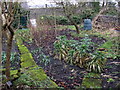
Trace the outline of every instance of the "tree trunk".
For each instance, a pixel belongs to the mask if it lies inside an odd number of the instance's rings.
[[[71,23],[75,26],[77,34],[81,33],[79,32],[79,28],[75,22],[74,22],[70,16],[67,16],[67,17]]]
[[[9,38],[7,38],[7,44],[6,57],[6,73],[7,81],[11,80],[10,79],[10,58],[11,54],[12,44],[14,33],[15,32],[10,32]],[[13,31],[11,27],[9,25],[8,28],[10,31]]]
[[[106,6],[105,5],[105,2],[103,0],[102,7]]]
[[[8,82],[10,79],[10,60],[11,54],[12,44],[14,33],[14,31],[12,27],[12,23],[14,22],[15,17],[14,17],[18,12],[17,11],[17,7],[18,3],[17,2],[13,2],[13,0],[10,1],[12,2],[3,2],[2,5],[3,16],[2,19],[4,18],[3,22],[4,20],[4,22],[2,26],[3,32],[4,30],[6,37],[7,35],[7,43],[6,58],[6,65],[5,63],[6,72],[5,72],[7,80]]]

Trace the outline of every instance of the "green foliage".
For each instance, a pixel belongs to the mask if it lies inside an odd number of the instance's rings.
[[[99,6],[100,2],[92,2],[91,1],[94,12],[98,13],[100,9],[100,4]]]
[[[42,63],[44,63],[45,67],[48,63],[49,65],[50,59],[49,60],[50,57],[45,55],[42,51],[42,48],[37,48],[39,49],[36,49],[32,51],[31,50],[32,54],[40,53],[38,54],[40,55],[36,57],[41,60],[39,61]]]
[[[81,40],[81,42],[80,42],[76,40],[69,40],[65,37],[67,36],[61,36],[57,37],[58,40],[54,43],[55,51],[56,53],[57,51],[57,58],[61,59],[59,60],[64,60],[69,63],[72,64],[79,64],[80,67],[83,67],[84,62],[85,62],[89,55],[90,50],[89,48],[93,43],[90,41],[91,39],[90,40],[86,34],[86,37]]]
[[[119,52],[120,52],[119,47],[119,42],[117,38],[112,38],[108,39],[108,41],[101,45],[100,48],[105,48],[106,50],[106,57],[109,58],[114,58],[112,59],[119,58],[120,57]]]
[[[73,21],[77,23],[75,24],[81,24],[81,22],[82,18],[79,16],[72,16]]]
[[[92,55],[91,60],[92,61],[87,62],[87,70],[91,71],[92,72],[97,72],[101,73],[103,71],[106,61],[105,53],[100,51],[98,51],[96,52],[92,54],[90,55]]]
[[[100,78],[100,75],[95,73],[89,73],[85,75],[83,79],[81,87],[84,88],[102,88],[101,83],[102,85],[102,79],[97,79]]]
[[[23,16],[27,16],[29,19],[29,16],[30,12],[21,8],[21,5],[17,5],[16,10],[16,12],[14,16],[14,22],[12,24],[13,27],[17,29],[18,29],[21,23],[20,22],[20,17]],[[23,27],[22,24],[21,26]],[[26,29],[26,26],[25,27]]]
[[[37,65],[33,59],[32,55],[27,48],[23,45],[22,45],[21,41],[22,42],[20,38],[18,38],[17,41],[18,47],[21,54],[21,70],[24,74],[21,75],[18,79],[19,80],[14,81],[14,83],[17,87],[19,85],[23,85],[34,86],[43,88],[48,87],[54,87],[54,88],[58,86],[53,82],[53,81],[49,79],[42,68],[38,66]],[[18,41],[20,40],[21,42]]]
[[[100,78],[100,75],[96,73],[88,73],[83,77],[88,78]]]
[[[67,25],[71,23],[69,21],[66,17],[62,16],[56,17],[57,18],[56,21],[57,19],[57,24],[63,25]]]
[[[59,25],[71,25],[71,23],[67,17],[63,16],[42,16],[39,18],[42,18],[42,20],[46,20],[47,19],[53,21],[56,19],[56,23]],[[73,15],[75,16],[72,16],[73,22],[74,20],[77,24],[81,24],[81,16],[77,15]]]
[[[104,44],[99,47],[109,49],[113,46],[113,42],[110,40],[104,43]]]
[[[15,52],[11,52],[11,55],[10,60],[11,64],[18,64],[18,63],[20,59],[20,58],[19,54]],[[2,59],[1,63],[4,65],[5,65],[6,59],[6,52],[3,51],[2,54]],[[12,68],[17,68],[14,66],[12,66]]]
[[[115,16],[119,14],[119,12],[113,7],[111,8],[102,14],[107,15],[114,15]]]
[[[109,82],[114,82],[115,80],[111,78],[110,78],[106,81]]]
[[[67,29],[76,30],[75,26],[73,25],[60,25],[56,27],[58,28],[56,29],[62,30],[63,29]],[[72,33],[73,33],[73,32],[72,31]],[[76,35],[76,32],[75,33]]]
[[[32,80],[34,79],[30,78],[30,75],[24,74],[22,75],[21,76],[17,81],[16,81],[13,83],[19,85],[21,82],[23,85],[27,85],[32,86],[33,84]]]
[[[17,38],[21,38],[21,40],[26,42],[31,43],[32,41],[32,34],[31,34],[29,29],[25,29],[25,30],[20,29],[16,31],[16,34]]]
[[[5,63],[6,59],[6,52],[2,52],[2,59],[1,63]],[[10,60],[11,60],[11,59],[10,58]]]
[[[45,80],[35,80],[33,77],[35,76],[31,77],[31,75],[27,73],[28,74],[24,73],[26,74],[22,74],[20,78],[18,80],[14,81],[14,85],[18,86],[19,85],[27,85],[33,87],[47,88],[51,88],[49,87],[54,88],[58,86],[53,82],[51,80],[51,83],[49,78]]]
[[[86,68],[87,70],[93,72],[97,72],[99,73],[103,71],[105,63],[106,63],[106,52],[101,51],[97,51],[97,50],[93,52],[92,53],[92,49],[89,48],[95,45],[95,43],[91,42],[91,40],[87,34],[86,34],[84,38],[79,40],[80,41],[76,40],[68,40],[66,36],[60,36],[56,38],[59,39],[55,42],[54,43],[55,53],[57,53],[55,57],[56,58],[60,59],[58,60],[63,60],[67,62],[68,63],[78,65],[78,66]]]
[[[84,19],[88,18],[93,19],[93,18],[95,15],[95,11],[92,9],[86,9],[83,11],[82,12],[80,15],[80,18],[83,19]]]

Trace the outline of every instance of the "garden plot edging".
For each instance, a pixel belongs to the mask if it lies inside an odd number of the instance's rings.
[[[39,87],[42,88],[51,88],[49,87],[53,88],[58,87],[57,84],[50,79],[49,78],[45,73],[42,68],[37,65],[34,60],[31,53],[29,51],[26,46],[22,44],[22,41],[19,37],[17,40],[17,44],[20,52],[21,54],[21,58],[20,56],[21,60],[21,72],[23,73],[17,81],[14,82],[17,84],[27,84],[29,83],[28,87],[30,85],[34,85]],[[27,78],[25,82],[25,80],[21,80],[24,79],[21,77],[25,77],[26,74],[28,76],[28,80]]]

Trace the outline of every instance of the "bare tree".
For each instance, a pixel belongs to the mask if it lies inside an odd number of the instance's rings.
[[[3,22],[2,29],[7,36],[7,43],[6,58],[6,75],[8,82],[10,79],[10,60],[12,45],[12,43],[14,35],[14,30],[12,26],[13,21],[14,23],[15,17],[14,15],[17,13],[18,2],[14,2],[10,1],[12,2],[2,2],[2,12]]]
[[[70,1],[67,0],[63,2],[56,2],[56,4],[61,6],[63,8],[63,12],[68,19],[71,23],[72,24],[75,26],[76,30],[76,31],[79,35],[79,28],[76,22],[72,19],[72,15],[76,13],[77,9],[77,5],[70,2]]]

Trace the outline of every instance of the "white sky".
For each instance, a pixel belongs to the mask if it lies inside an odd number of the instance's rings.
[[[49,6],[51,6],[55,4],[56,3],[51,3],[54,1],[52,0],[27,0],[29,8],[30,7],[45,7],[45,3],[46,4]],[[87,1],[104,1],[102,0],[70,0],[71,1],[73,2],[78,1],[82,1],[80,2]],[[114,2],[116,0],[105,0],[108,1],[113,1]],[[60,0],[54,0],[57,1],[62,1]],[[117,0],[119,1],[120,1],[120,0]],[[64,1],[65,0],[63,0],[63,1]],[[68,1],[69,1],[69,0],[68,0]]]
[[[27,0],[28,4],[28,6],[32,7],[36,7],[34,6],[39,7],[45,7],[45,3],[46,4],[49,6],[54,6],[55,5],[54,1],[66,1],[64,0]],[[70,1],[74,3],[78,0],[67,0]]]
[[[28,1],[28,5],[32,7],[36,7],[34,6],[39,7],[40,6],[41,7],[45,6],[45,4],[51,5],[50,4],[50,0],[49,1],[47,0],[26,0]]]

